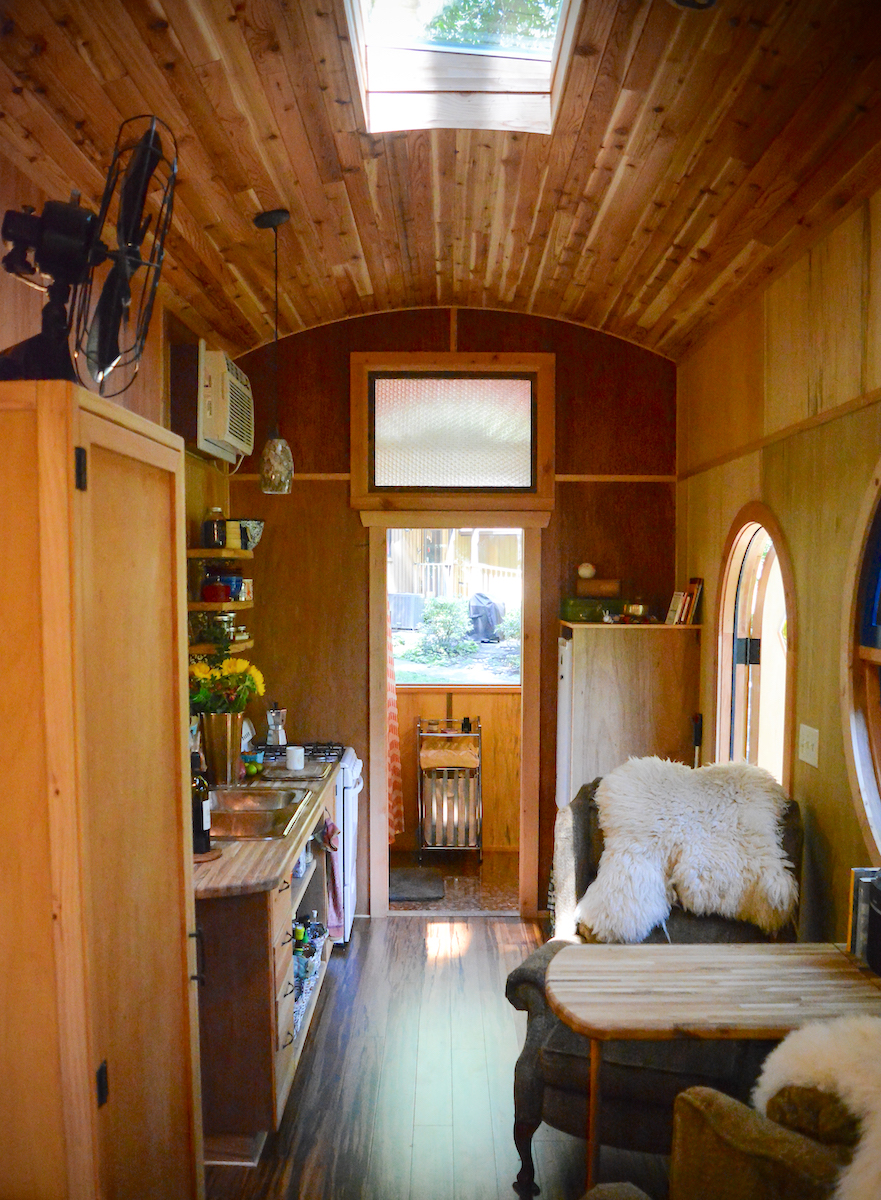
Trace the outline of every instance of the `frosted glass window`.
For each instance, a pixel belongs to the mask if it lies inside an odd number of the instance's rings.
[[[534,487],[533,450],[533,379],[528,376],[394,376],[377,373],[370,376],[373,413],[373,488],[473,490],[491,489],[530,490]]]

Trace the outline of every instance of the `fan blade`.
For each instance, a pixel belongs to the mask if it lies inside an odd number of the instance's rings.
[[[131,299],[130,287],[125,268],[117,262],[111,269],[104,284],[89,327],[86,349],[86,357],[90,374],[99,383],[120,357],[119,336],[120,325],[127,317]]]
[[[146,229],[146,223],[141,223],[149,182],[163,155],[161,141],[157,130],[152,126],[140,138],[126,167],[120,195],[119,214],[117,225],[118,241],[120,248],[133,245],[140,246]]]

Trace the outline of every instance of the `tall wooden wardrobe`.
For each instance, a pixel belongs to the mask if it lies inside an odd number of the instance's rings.
[[[0,444],[4,453],[0,505],[4,562],[0,586],[5,668],[0,693],[5,737],[0,866],[0,1053],[2,1057],[0,1198],[20,1200],[169,1200],[203,1195],[193,899],[187,730],[183,444],[176,436],[68,382],[0,383]]]

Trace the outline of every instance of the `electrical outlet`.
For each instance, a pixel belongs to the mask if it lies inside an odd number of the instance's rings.
[[[818,767],[818,755],[819,731],[802,723],[799,728],[798,756],[800,760],[814,767]]]

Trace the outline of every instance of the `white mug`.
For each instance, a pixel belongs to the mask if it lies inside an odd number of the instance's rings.
[[[288,770],[298,770],[303,768],[305,764],[305,753],[303,747],[288,745],[286,748],[286,766]]]

